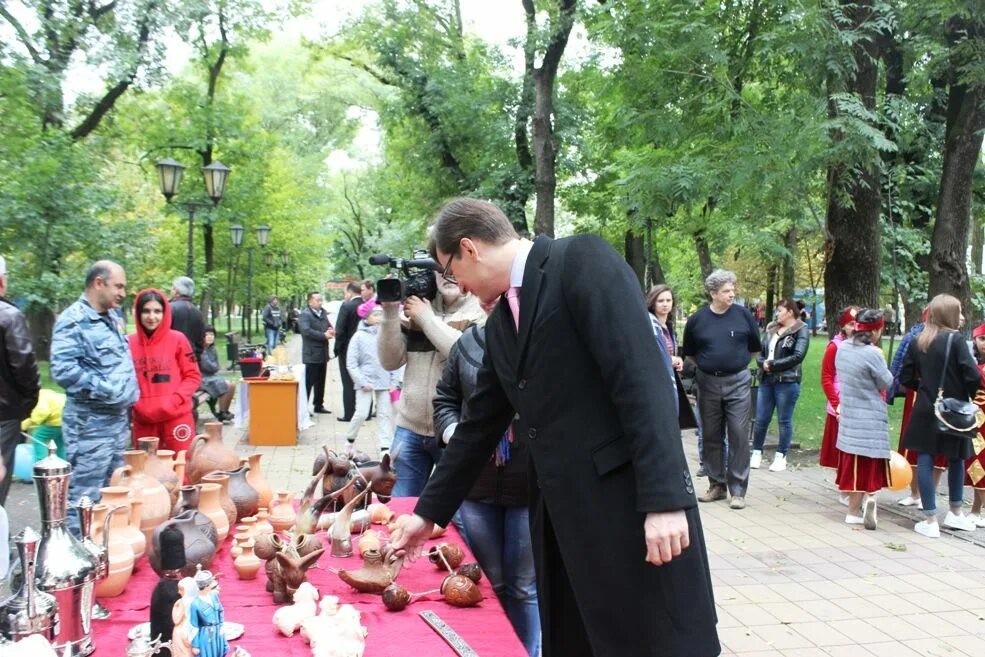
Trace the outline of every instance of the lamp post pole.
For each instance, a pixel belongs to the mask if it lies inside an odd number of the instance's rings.
[[[247,343],[252,342],[253,314],[252,284],[253,268],[253,255],[254,247],[250,246],[247,250],[247,300],[241,318],[241,324],[245,329]],[[231,235],[234,248],[238,248],[242,246],[245,230],[242,225],[236,224],[231,226]],[[271,229],[268,225],[259,225],[256,230],[258,243],[262,249],[266,247]]]

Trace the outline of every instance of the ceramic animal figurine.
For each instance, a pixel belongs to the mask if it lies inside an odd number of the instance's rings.
[[[316,604],[319,597],[318,591],[309,582],[303,582],[293,596],[293,604],[278,608],[274,613],[272,620],[274,625],[282,635],[289,637],[299,630],[304,621],[314,616],[318,613]]]

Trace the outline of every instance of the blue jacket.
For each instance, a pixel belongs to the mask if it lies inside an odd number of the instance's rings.
[[[93,404],[109,410],[125,411],[139,399],[139,389],[127,339],[112,313],[104,315],[97,313],[83,294],[76,302],[64,310],[56,320],[53,331],[50,362],[52,376],[73,401]]]

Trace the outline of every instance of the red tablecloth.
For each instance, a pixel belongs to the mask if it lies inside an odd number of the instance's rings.
[[[379,595],[358,593],[339,579],[329,568],[357,569],[361,562],[358,555],[345,559],[331,558],[327,536],[320,534],[327,550],[315,567],[308,571],[308,579],[322,595],[337,595],[342,603],[352,603],[361,614],[362,623],[368,630],[365,657],[442,657],[456,654],[418,615],[421,610],[432,609],[483,657],[524,657],[526,653],[485,576],[479,585],[485,598],[477,607],[462,609],[449,606],[437,593],[418,599],[401,612],[386,611]],[[283,637],[273,626],[271,620],[277,606],[265,589],[266,578],[262,567],[254,581],[238,580],[229,551],[230,537],[222,546],[210,569],[218,575],[226,620],[243,624],[246,628],[244,636],[231,643],[231,647],[241,646],[255,657],[311,657],[310,649],[301,636]],[[92,622],[97,657],[123,655],[128,644],[127,633],[133,626],[149,619],[149,598],[158,578],[143,558],[122,596],[99,600],[113,613],[109,620]],[[398,578],[399,583],[412,593],[438,589],[444,576],[426,558],[412,564],[406,563]],[[452,542],[461,545],[467,554],[467,561],[474,559],[457,531],[452,525],[444,536],[429,543]],[[388,505],[397,513],[410,512],[416,499],[396,498]]]

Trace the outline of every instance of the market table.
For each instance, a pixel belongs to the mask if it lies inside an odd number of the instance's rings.
[[[352,604],[361,614],[362,624],[368,629],[365,657],[449,657],[456,654],[417,614],[422,610],[431,609],[453,629],[482,657],[525,657],[526,653],[486,578],[479,585],[485,598],[477,607],[461,609],[448,605],[437,592],[418,599],[401,612],[387,612],[379,595],[359,593],[340,580],[331,569],[357,569],[361,563],[358,554],[346,559],[330,557],[328,537],[319,531],[326,552],[308,573],[308,579],[322,595],[336,595],[342,603]],[[230,644],[232,649],[240,645],[255,657],[311,657],[310,649],[301,636],[285,637],[275,630],[271,621],[277,606],[265,589],[266,578],[262,567],[254,581],[242,581],[237,578],[229,551],[232,538],[223,543],[210,569],[218,576],[226,620],[243,624],[246,628],[244,635]],[[115,657],[124,655],[128,644],[127,633],[133,626],[149,620],[149,598],[158,578],[143,558],[122,596],[99,600],[113,615],[106,621],[93,621],[93,635],[96,646],[95,656]],[[397,581],[413,594],[440,587],[444,575],[425,558],[412,564],[406,562]],[[429,547],[444,541],[461,545],[466,552],[466,562],[475,560],[452,525],[444,536],[428,542]],[[394,498],[388,505],[397,514],[411,512],[416,498]],[[385,528],[374,526],[385,534]]]

